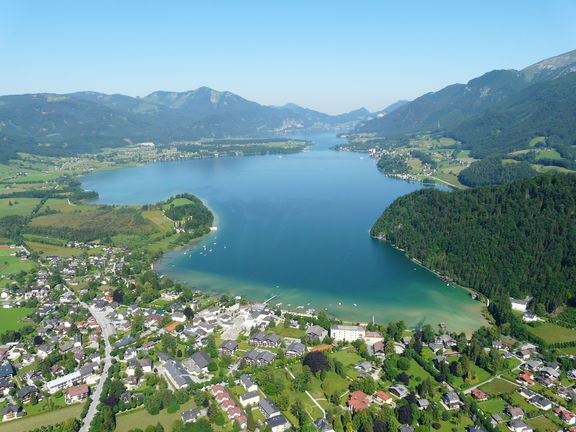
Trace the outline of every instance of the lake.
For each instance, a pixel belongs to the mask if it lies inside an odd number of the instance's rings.
[[[473,330],[484,324],[480,303],[472,300],[465,290],[445,283],[430,272],[418,266],[388,244],[370,238],[369,229],[386,207],[397,197],[419,189],[422,185],[386,177],[376,169],[375,161],[360,153],[332,151],[328,148],[343,141],[333,136],[303,137],[316,143],[307,151],[300,154],[218,158],[154,163],[143,166],[95,173],[81,179],[84,188],[100,192],[99,202],[111,204],[155,203],[183,191],[198,195],[216,214],[218,230],[202,241],[184,249],[166,254],[157,265],[156,270],[200,290],[244,296],[258,302],[276,296],[270,304],[282,303],[285,308],[304,311],[309,308],[324,309],[335,316],[350,321],[370,321],[373,316],[378,323],[403,319],[410,327],[445,322],[451,330]]]

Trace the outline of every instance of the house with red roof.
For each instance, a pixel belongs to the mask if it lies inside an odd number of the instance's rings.
[[[350,410],[356,413],[365,409],[369,407],[370,403],[365,393],[358,390],[350,393],[350,397],[347,403]]]
[[[471,394],[476,400],[480,401],[484,401],[488,399],[488,395],[484,392],[481,390],[477,388],[476,388],[472,390],[471,389]]]
[[[561,419],[567,424],[570,425],[574,425],[576,422],[576,415],[573,413],[569,411],[562,409],[559,408],[555,410],[555,412],[559,417]]]
[[[517,381],[521,383],[526,385],[531,386],[535,383],[533,378],[534,376],[532,372],[527,370],[523,370],[516,378]]]

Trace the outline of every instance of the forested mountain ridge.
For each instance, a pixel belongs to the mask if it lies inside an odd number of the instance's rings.
[[[143,98],[137,98],[118,94],[110,95],[94,92],[79,92],[65,95],[55,94],[33,94],[0,96],[0,137],[0,144],[17,141],[25,144],[19,151],[59,156],[96,151],[103,147],[112,147],[125,144],[129,140],[135,142],[150,140],[163,143],[192,140],[203,138],[256,137],[279,133],[299,133],[347,130],[370,114],[363,109],[335,116],[297,107],[280,108],[261,105],[229,92],[221,92],[205,87],[186,92],[155,92]],[[10,152],[11,144],[1,149]]]
[[[388,115],[362,123],[356,128],[356,132],[363,133],[374,133],[387,136],[408,133],[423,132],[442,129],[450,129],[473,116],[480,114],[489,107],[533,84],[558,78],[572,72],[576,71],[576,50],[541,61],[520,71],[514,70],[497,70],[489,72],[464,84],[454,84],[435,92],[428,93],[402,106]]]
[[[553,148],[558,147],[559,153],[563,153],[561,146],[572,146],[576,141],[576,71],[554,80],[538,83],[523,90],[517,94],[486,110],[483,114],[462,123],[451,131],[450,135],[462,142],[463,147],[470,150],[473,157],[482,158],[492,154],[503,154],[527,148],[531,139],[537,137],[546,137],[547,146]],[[576,158],[576,150],[572,154],[563,156],[572,161]]]
[[[434,189],[423,189],[399,198],[387,208],[371,229],[371,236],[388,241],[428,267],[484,294],[491,298],[507,295],[518,296],[533,295],[536,303],[542,303],[550,312],[575,295],[576,271],[576,174],[554,174],[520,180],[506,185],[481,187],[461,191],[447,192]]]
[[[488,73],[465,84],[453,84],[437,92],[428,93],[398,108],[387,115],[365,122],[357,127],[356,132],[363,133],[375,133],[379,135],[393,135],[454,127],[471,116],[481,113],[487,108],[528,85],[519,72],[514,70],[496,70]]]

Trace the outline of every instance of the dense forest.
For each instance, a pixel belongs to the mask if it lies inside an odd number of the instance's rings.
[[[506,184],[516,180],[537,175],[537,173],[527,162],[511,163],[503,163],[501,159],[497,157],[490,157],[473,163],[468,167],[461,171],[457,179],[464,185],[472,187],[490,185]]]
[[[370,231],[373,236],[388,241],[428,267],[454,279],[461,284],[476,289],[491,298],[509,295],[522,297],[527,294],[534,296],[534,304],[542,304],[550,312],[573,297],[576,278],[576,174],[555,174],[523,179],[506,185],[481,187],[464,191],[446,192],[435,189],[423,189],[397,199],[381,216]]]

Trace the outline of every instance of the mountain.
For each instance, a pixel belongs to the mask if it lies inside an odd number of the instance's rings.
[[[364,109],[334,116],[292,105],[279,108],[266,106],[245,99],[230,92],[221,92],[205,87],[185,92],[158,91],[141,98],[136,98],[119,94],[108,95],[96,92],[78,92],[64,95],[52,94],[33,94],[4,96],[0,97],[0,144],[22,139],[27,142],[26,151],[55,155],[72,154],[82,151],[95,151],[98,147],[120,145],[127,140],[152,140],[160,142],[183,141],[209,137],[220,138],[244,136],[254,137],[280,133],[299,133],[348,130],[370,114]],[[3,149],[8,151],[8,143]]]
[[[371,229],[372,236],[388,241],[422,263],[426,267],[452,278],[461,285],[470,287],[494,299],[500,296],[520,296],[531,295],[550,312],[574,296],[576,283],[576,175],[572,174],[540,175],[501,186],[492,186],[449,192],[429,188],[420,190],[399,198],[389,206]]]
[[[527,149],[532,138],[545,137],[546,146],[555,148],[564,158],[572,161],[576,160],[576,153],[569,147],[576,143],[576,71],[553,80],[541,82],[528,87],[499,103],[487,109],[483,114],[465,121],[451,131],[451,135],[462,142],[463,147],[470,150],[473,157],[480,158],[495,154],[503,154],[518,150]]]
[[[374,113],[375,116],[382,116],[388,114],[405,105],[411,101],[405,100],[399,100],[399,101],[392,103],[382,110]]]
[[[575,50],[553,57],[547,59],[530,66],[529,66],[522,70],[525,79],[531,82],[537,82],[551,80],[555,79],[572,72],[576,72],[576,50]]]
[[[558,78],[576,69],[576,50],[539,62],[520,71],[514,70],[497,70],[489,72],[464,84],[455,84],[444,88],[439,91],[426,94],[400,107],[387,115],[366,122],[359,125],[355,131],[363,133],[375,133],[379,135],[394,135],[453,128],[462,122],[474,116],[478,115],[491,106],[535,83]]]

